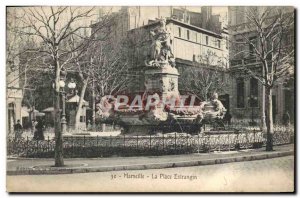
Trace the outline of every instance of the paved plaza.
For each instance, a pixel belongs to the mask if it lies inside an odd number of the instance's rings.
[[[44,159],[38,158],[34,158],[30,159],[26,158],[9,158],[7,162],[7,175],[48,174],[64,174],[69,173],[92,172],[100,172],[116,170],[132,170],[155,169],[175,167],[193,166],[219,164],[234,162],[257,160],[285,156],[294,154],[294,144],[288,144],[290,145],[275,146],[273,152],[269,152],[265,151],[265,148],[234,151],[215,152],[207,153],[199,153],[176,155],[152,156],[126,157],[93,158],[65,158],[65,167],[53,167],[54,163],[53,157]]]
[[[32,190],[33,186],[35,190],[43,192],[51,190],[58,191],[71,191],[76,192],[89,191],[93,192],[110,191],[150,191],[155,189],[155,191],[172,191],[176,192],[203,191],[208,191],[229,192],[233,191],[246,192],[257,192],[261,191],[272,192],[292,192],[294,188],[294,156],[283,157],[263,160],[240,162],[225,164],[221,164],[205,166],[186,167],[163,169],[158,169],[127,171],[117,171],[93,173],[75,174],[47,175],[7,176],[7,187],[12,191],[17,186],[9,186],[13,182],[19,187],[18,190],[26,192]]]

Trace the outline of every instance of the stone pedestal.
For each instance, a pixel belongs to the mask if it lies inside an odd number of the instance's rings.
[[[146,90],[145,91],[149,93],[158,93],[159,95],[164,97],[169,96],[175,96],[175,97],[179,96],[178,85],[178,78],[179,74],[177,69],[175,67],[171,67],[168,63],[161,63],[161,67],[150,67],[146,68],[145,73],[145,86]]]

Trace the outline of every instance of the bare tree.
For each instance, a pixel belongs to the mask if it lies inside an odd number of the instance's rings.
[[[128,67],[127,60],[124,54],[123,55],[122,47],[118,48],[112,48],[108,45],[102,45],[96,49],[98,50],[93,51],[96,53],[93,59],[94,63],[94,68],[96,75],[94,76],[95,80],[95,84],[97,95],[101,97],[105,95],[111,95],[119,93],[126,90],[128,85],[129,80],[127,76],[128,72]]]
[[[93,75],[94,81],[94,85],[95,93],[99,99],[106,95],[115,95],[123,92],[128,91],[131,80],[128,74],[128,62],[126,48],[127,50],[126,44],[121,42],[112,47],[109,43],[100,45],[101,46],[97,47],[93,54],[94,73],[98,75]],[[105,130],[105,123],[102,123],[102,130]]]
[[[229,83],[226,77],[226,72],[222,61],[213,52],[209,51],[207,53],[199,57],[199,62],[197,68],[194,67],[186,68],[181,75],[181,80],[180,82],[182,87],[189,92],[199,97],[203,101],[207,101],[210,94],[216,92],[223,93],[228,85]]]
[[[115,94],[127,88],[127,55],[125,47],[126,37],[116,39],[112,34],[111,29],[115,28],[114,20],[114,16],[108,16],[105,20],[103,19],[94,26],[98,33],[92,32],[94,34],[82,41],[89,44],[84,46],[84,50],[78,51],[74,51],[74,58],[70,65],[75,66],[74,70],[76,70],[82,83],[78,107],[82,107],[86,90],[91,90],[93,94],[93,108],[95,105],[95,91],[99,97],[106,95]],[[78,108],[76,112],[75,121],[75,129],[77,129],[80,118],[80,108]],[[72,35],[69,44],[74,50],[76,41]],[[92,111],[95,111],[94,107]],[[93,119],[93,125],[94,123],[94,117]]]
[[[294,10],[286,7],[249,7],[244,14],[248,22],[241,25],[243,26],[230,27],[231,31],[241,33],[233,39],[234,44],[242,46],[241,50],[235,55],[237,56],[241,54],[245,61],[250,61],[255,60],[256,64],[242,64],[239,71],[258,80],[262,84],[265,89],[265,94],[263,94],[263,104],[265,99],[266,113],[267,139],[266,151],[270,151],[273,150],[273,145],[272,138],[274,131],[273,127],[272,102],[272,93],[274,86],[281,81],[292,76],[294,72],[294,48],[293,41],[288,42],[287,35],[294,32]]]
[[[34,75],[32,71],[37,71],[38,67],[35,63],[41,56],[35,52],[31,52],[27,49],[34,48],[35,44],[35,39],[29,36],[21,34],[14,29],[23,25],[21,21],[18,18],[17,11],[18,13],[18,8],[8,8],[7,11],[7,21],[6,28],[7,32],[6,49],[6,71],[7,87],[8,89],[12,87],[20,90],[22,95],[22,102],[26,104],[34,113],[34,100],[32,96],[32,92],[34,88],[33,82],[34,77],[36,79],[37,75]],[[10,97],[11,92],[8,93],[7,97]],[[29,88],[29,83],[31,85]]]
[[[17,26],[14,31],[21,35],[25,35],[34,38],[39,42],[34,49],[27,49],[27,51],[38,52],[39,56],[48,57],[39,61],[41,62],[48,61],[45,65],[49,65],[49,69],[53,69],[54,74],[54,90],[55,94],[54,109],[55,119],[54,123],[55,131],[55,140],[56,144],[55,149],[55,166],[64,166],[63,158],[62,135],[60,121],[60,86],[61,74],[65,75],[66,67],[74,58],[74,51],[82,49],[82,45],[87,44],[84,42],[78,42],[78,47],[71,49],[66,44],[72,35],[78,39],[82,39],[81,30],[84,29],[90,28],[86,20],[92,18],[94,8],[88,7],[84,8],[74,7],[26,7],[24,8],[17,8],[17,12],[18,16],[17,20],[21,22],[22,26]]]

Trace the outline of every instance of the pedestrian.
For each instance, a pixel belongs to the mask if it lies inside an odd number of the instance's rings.
[[[231,123],[232,115],[228,112],[230,111],[226,111],[226,113],[224,117],[224,120],[225,122],[228,126],[232,124]]]
[[[16,139],[21,139],[22,135],[23,129],[22,125],[20,124],[20,120],[17,120],[17,124],[14,125],[15,139],[18,140]]]
[[[283,125],[289,127],[290,123],[290,116],[287,110],[286,113],[283,114],[283,120],[282,118],[283,122]]]
[[[87,129],[88,131],[92,130],[92,128],[91,121],[89,119],[87,125]]]
[[[44,127],[45,129],[44,120],[42,119],[40,119],[37,123],[35,127],[36,128],[33,139],[38,140],[42,140],[46,139],[44,137]]]
[[[36,130],[35,127],[37,124],[38,123],[34,120],[32,120],[31,127],[31,132],[33,136],[35,131]]]

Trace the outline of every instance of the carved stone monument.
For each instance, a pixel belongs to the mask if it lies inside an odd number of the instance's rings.
[[[197,105],[189,105],[181,104],[181,97],[178,88],[178,71],[175,67],[175,59],[173,54],[171,45],[172,37],[171,33],[167,30],[165,18],[159,21],[159,26],[151,30],[150,33],[152,39],[150,59],[145,60],[145,64],[144,75],[145,79],[144,84],[145,88],[144,93],[140,98],[140,103],[137,107],[129,103],[118,107],[118,97],[103,97],[101,101],[98,114],[103,118],[113,119],[115,123],[117,122],[124,127],[124,133],[131,135],[145,135],[158,132],[166,133],[169,132],[178,132],[197,133],[201,130],[202,120],[210,120],[223,118],[226,110],[218,99],[217,93],[211,101],[204,101]],[[159,102],[153,104],[151,100],[157,99]],[[149,103],[152,104],[151,108],[147,108]],[[115,108],[117,104],[118,108]]]

